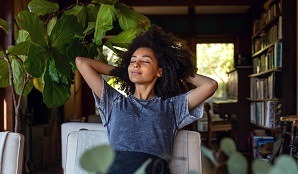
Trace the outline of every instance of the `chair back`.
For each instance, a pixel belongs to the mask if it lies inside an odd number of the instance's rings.
[[[210,113],[211,109],[211,108],[210,104],[206,102],[205,104],[204,102],[204,109],[207,115],[208,119],[208,130],[212,128],[213,124],[212,123],[212,118]]]
[[[200,174],[202,173],[201,150],[201,140],[200,135],[198,132],[183,130],[179,130],[175,138],[173,152],[173,156],[180,157],[170,162],[170,169],[172,174],[188,173],[191,171],[195,171]],[[85,140],[78,140],[79,136],[79,130],[83,128],[85,129],[89,129],[90,134],[87,138],[95,140],[90,136],[96,136],[94,137],[103,136],[107,136],[102,124],[94,123],[62,123],[62,142],[65,142],[65,148],[62,144],[62,160],[62,165],[65,174],[72,174],[78,171],[76,168],[77,162],[76,162],[78,150],[77,144],[84,142],[88,142]],[[106,143],[105,137],[101,140],[98,140],[98,144]],[[99,135],[94,134],[94,130],[100,134],[102,135]]]

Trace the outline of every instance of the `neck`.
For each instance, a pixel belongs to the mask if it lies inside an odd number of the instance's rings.
[[[135,88],[134,96],[139,99],[146,100],[153,98],[155,95],[153,87],[147,86],[136,85],[136,90]]]

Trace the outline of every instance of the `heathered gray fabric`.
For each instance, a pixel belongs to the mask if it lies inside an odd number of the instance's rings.
[[[170,154],[172,153],[174,138],[177,132],[177,130],[189,124],[202,117],[203,113],[203,107],[201,105],[188,112],[188,105],[187,101],[189,92],[184,94],[163,100],[162,98],[156,96],[149,100],[144,100],[138,99],[132,95],[127,97],[110,86],[103,80],[103,89],[101,99],[94,93],[95,102],[101,117],[103,125],[107,128],[107,132],[110,144],[114,150],[125,151],[143,152],[144,153],[152,154],[167,160],[163,155],[165,153]]]

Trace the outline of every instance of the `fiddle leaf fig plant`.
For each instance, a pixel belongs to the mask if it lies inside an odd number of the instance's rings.
[[[33,86],[42,92],[44,103],[49,107],[54,107],[63,105],[69,98],[71,94],[70,89],[71,84],[74,78],[75,60],[76,56],[82,56],[105,60],[102,50],[105,45],[117,54],[122,50],[119,48],[126,48],[131,41],[140,31],[148,29],[151,24],[149,19],[145,16],[135,11],[126,5],[116,0],[93,0],[81,2],[78,0],[64,9],[60,9],[59,4],[43,0],[32,0],[28,5],[28,10],[20,11],[15,19],[17,25],[19,29],[16,39],[16,44],[11,46],[7,50],[1,49],[0,54],[0,87],[5,87],[11,85],[13,92],[13,96],[16,119],[15,131],[18,132],[18,125],[20,114],[20,104],[22,96],[27,94],[32,90]],[[115,25],[120,26],[118,34],[106,38],[107,32],[115,28]],[[5,20],[0,19],[0,26],[4,31],[9,32],[9,26]]]

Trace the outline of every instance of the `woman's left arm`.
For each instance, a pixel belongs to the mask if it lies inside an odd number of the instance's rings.
[[[188,106],[189,110],[191,110],[199,105],[204,101],[213,95],[216,90],[217,90],[218,86],[217,82],[214,80],[208,77],[202,75],[196,74],[195,73],[194,77],[190,77],[186,80],[197,88],[195,88],[192,90],[190,92],[188,98]]]

